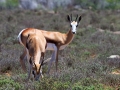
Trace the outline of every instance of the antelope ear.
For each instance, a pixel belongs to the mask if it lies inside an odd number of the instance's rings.
[[[31,34],[28,34],[26,44],[26,48],[28,49],[29,48],[28,45],[28,39],[30,35]]]
[[[80,15],[77,22],[79,23],[81,21],[81,17]]]
[[[32,66],[32,60],[30,56],[29,62]]]
[[[70,23],[71,21],[69,14],[68,16],[67,14],[67,19]]]
[[[28,34],[27,39],[30,37],[30,34]]]
[[[28,42],[26,42],[26,47],[28,50]]]

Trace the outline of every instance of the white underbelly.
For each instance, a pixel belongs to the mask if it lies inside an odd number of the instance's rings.
[[[47,47],[46,50],[57,50],[57,48],[55,44],[51,43],[47,43]],[[60,48],[60,50],[62,50],[68,45],[62,45]]]
[[[51,43],[47,43],[47,47],[46,50],[55,50],[56,46],[55,44]]]

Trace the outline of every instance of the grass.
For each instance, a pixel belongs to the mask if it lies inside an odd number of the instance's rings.
[[[113,74],[111,73],[120,67],[119,62],[120,64],[119,60],[113,60],[106,58],[112,54],[118,54],[119,56],[120,50],[120,45],[119,41],[120,37],[119,35],[112,34],[108,32],[110,29],[109,25],[113,22],[111,21],[114,20],[114,24],[115,30],[119,30],[119,14],[115,11],[102,11],[80,11],[75,10],[71,11],[59,11],[56,13],[50,13],[46,11],[38,10],[13,10],[9,11],[5,10],[0,12],[0,68],[0,90],[56,90],[116,90],[120,88],[120,75],[118,74]],[[56,78],[54,75],[55,69],[55,65],[53,64],[50,74],[50,77],[47,77],[46,74],[47,69],[47,65],[45,65],[43,70],[45,77],[38,82],[32,82],[30,79],[27,83],[25,80],[27,76],[27,74],[23,72],[19,61],[19,57],[22,52],[23,48],[22,46],[18,44],[17,37],[18,33],[23,29],[29,27],[35,27],[35,28],[62,32],[64,33],[68,31],[69,29],[69,22],[66,21],[66,15],[69,13],[73,13],[75,17],[76,14],[82,15],[82,20],[77,30],[78,30],[73,40],[64,50],[60,51],[59,58],[58,75]],[[50,57],[52,52],[51,51],[47,51],[45,55],[45,59],[49,58]],[[97,28],[101,28],[108,31],[102,33],[102,32],[97,31]]]

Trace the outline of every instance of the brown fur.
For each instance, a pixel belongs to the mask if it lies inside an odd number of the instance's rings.
[[[30,58],[31,62],[30,60],[31,63],[30,63],[32,66],[32,71],[33,69],[36,73],[36,75],[39,75],[41,67],[44,57],[45,50],[46,44],[46,40],[42,34],[43,33],[39,33],[39,35],[37,33],[34,34],[32,33],[28,35],[26,42],[26,47],[28,50]],[[29,76],[28,74],[28,80],[30,76],[31,70],[29,74],[28,72]],[[39,37],[37,36],[41,36]]]
[[[65,34],[58,32],[53,32],[42,30],[40,30],[32,28],[28,28],[24,30],[21,35],[21,39],[23,44],[26,45],[27,37],[29,34],[32,34],[36,32],[39,38],[41,37],[41,35],[40,37],[41,31],[44,36],[47,42],[54,43],[58,48],[63,45],[68,44],[71,42],[74,36],[74,35],[70,29],[69,32],[66,34]],[[22,65],[23,70],[26,71],[26,68],[24,64],[23,63],[23,58],[20,57],[20,61]],[[24,52],[21,56],[25,57],[25,50]],[[58,61],[58,52],[56,58],[57,60],[55,61]]]
[[[64,34],[59,32],[53,32],[49,31],[41,30],[36,29],[36,30],[33,28],[28,28],[24,30],[21,34],[22,44],[23,42],[25,46],[26,42],[26,38],[28,34],[33,33],[34,33],[34,29],[38,35],[40,34],[38,33],[41,33],[42,31],[42,33],[45,38],[47,42],[47,43],[51,43],[55,44],[57,48],[56,61],[56,72],[57,70],[58,56],[59,51],[60,47],[64,45],[68,45],[72,40],[74,36],[74,33],[73,35],[72,30],[69,30],[68,33]],[[25,65],[23,63],[23,58],[20,58],[21,63],[24,70],[26,70],[25,67]],[[77,16],[76,20],[72,22],[76,22],[79,23],[81,19],[81,16],[78,18],[78,16]],[[71,24],[72,21],[72,17],[71,20],[69,15],[68,18],[68,19]],[[25,58],[25,52],[20,56],[24,56]],[[77,17],[78,19],[78,20],[77,22]],[[37,36],[39,37],[41,36]]]

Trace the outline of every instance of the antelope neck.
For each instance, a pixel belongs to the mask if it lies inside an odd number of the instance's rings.
[[[68,44],[73,40],[74,36],[74,32],[73,34],[72,30],[69,30],[67,34],[65,35],[67,36],[66,39],[65,44]]]
[[[63,34],[63,40],[64,44],[63,42],[60,46],[60,50],[64,49],[73,39],[74,38],[74,34],[73,34],[72,30],[70,30],[66,33],[68,34]],[[48,41],[46,50],[56,50],[56,46],[55,43],[49,42]]]

